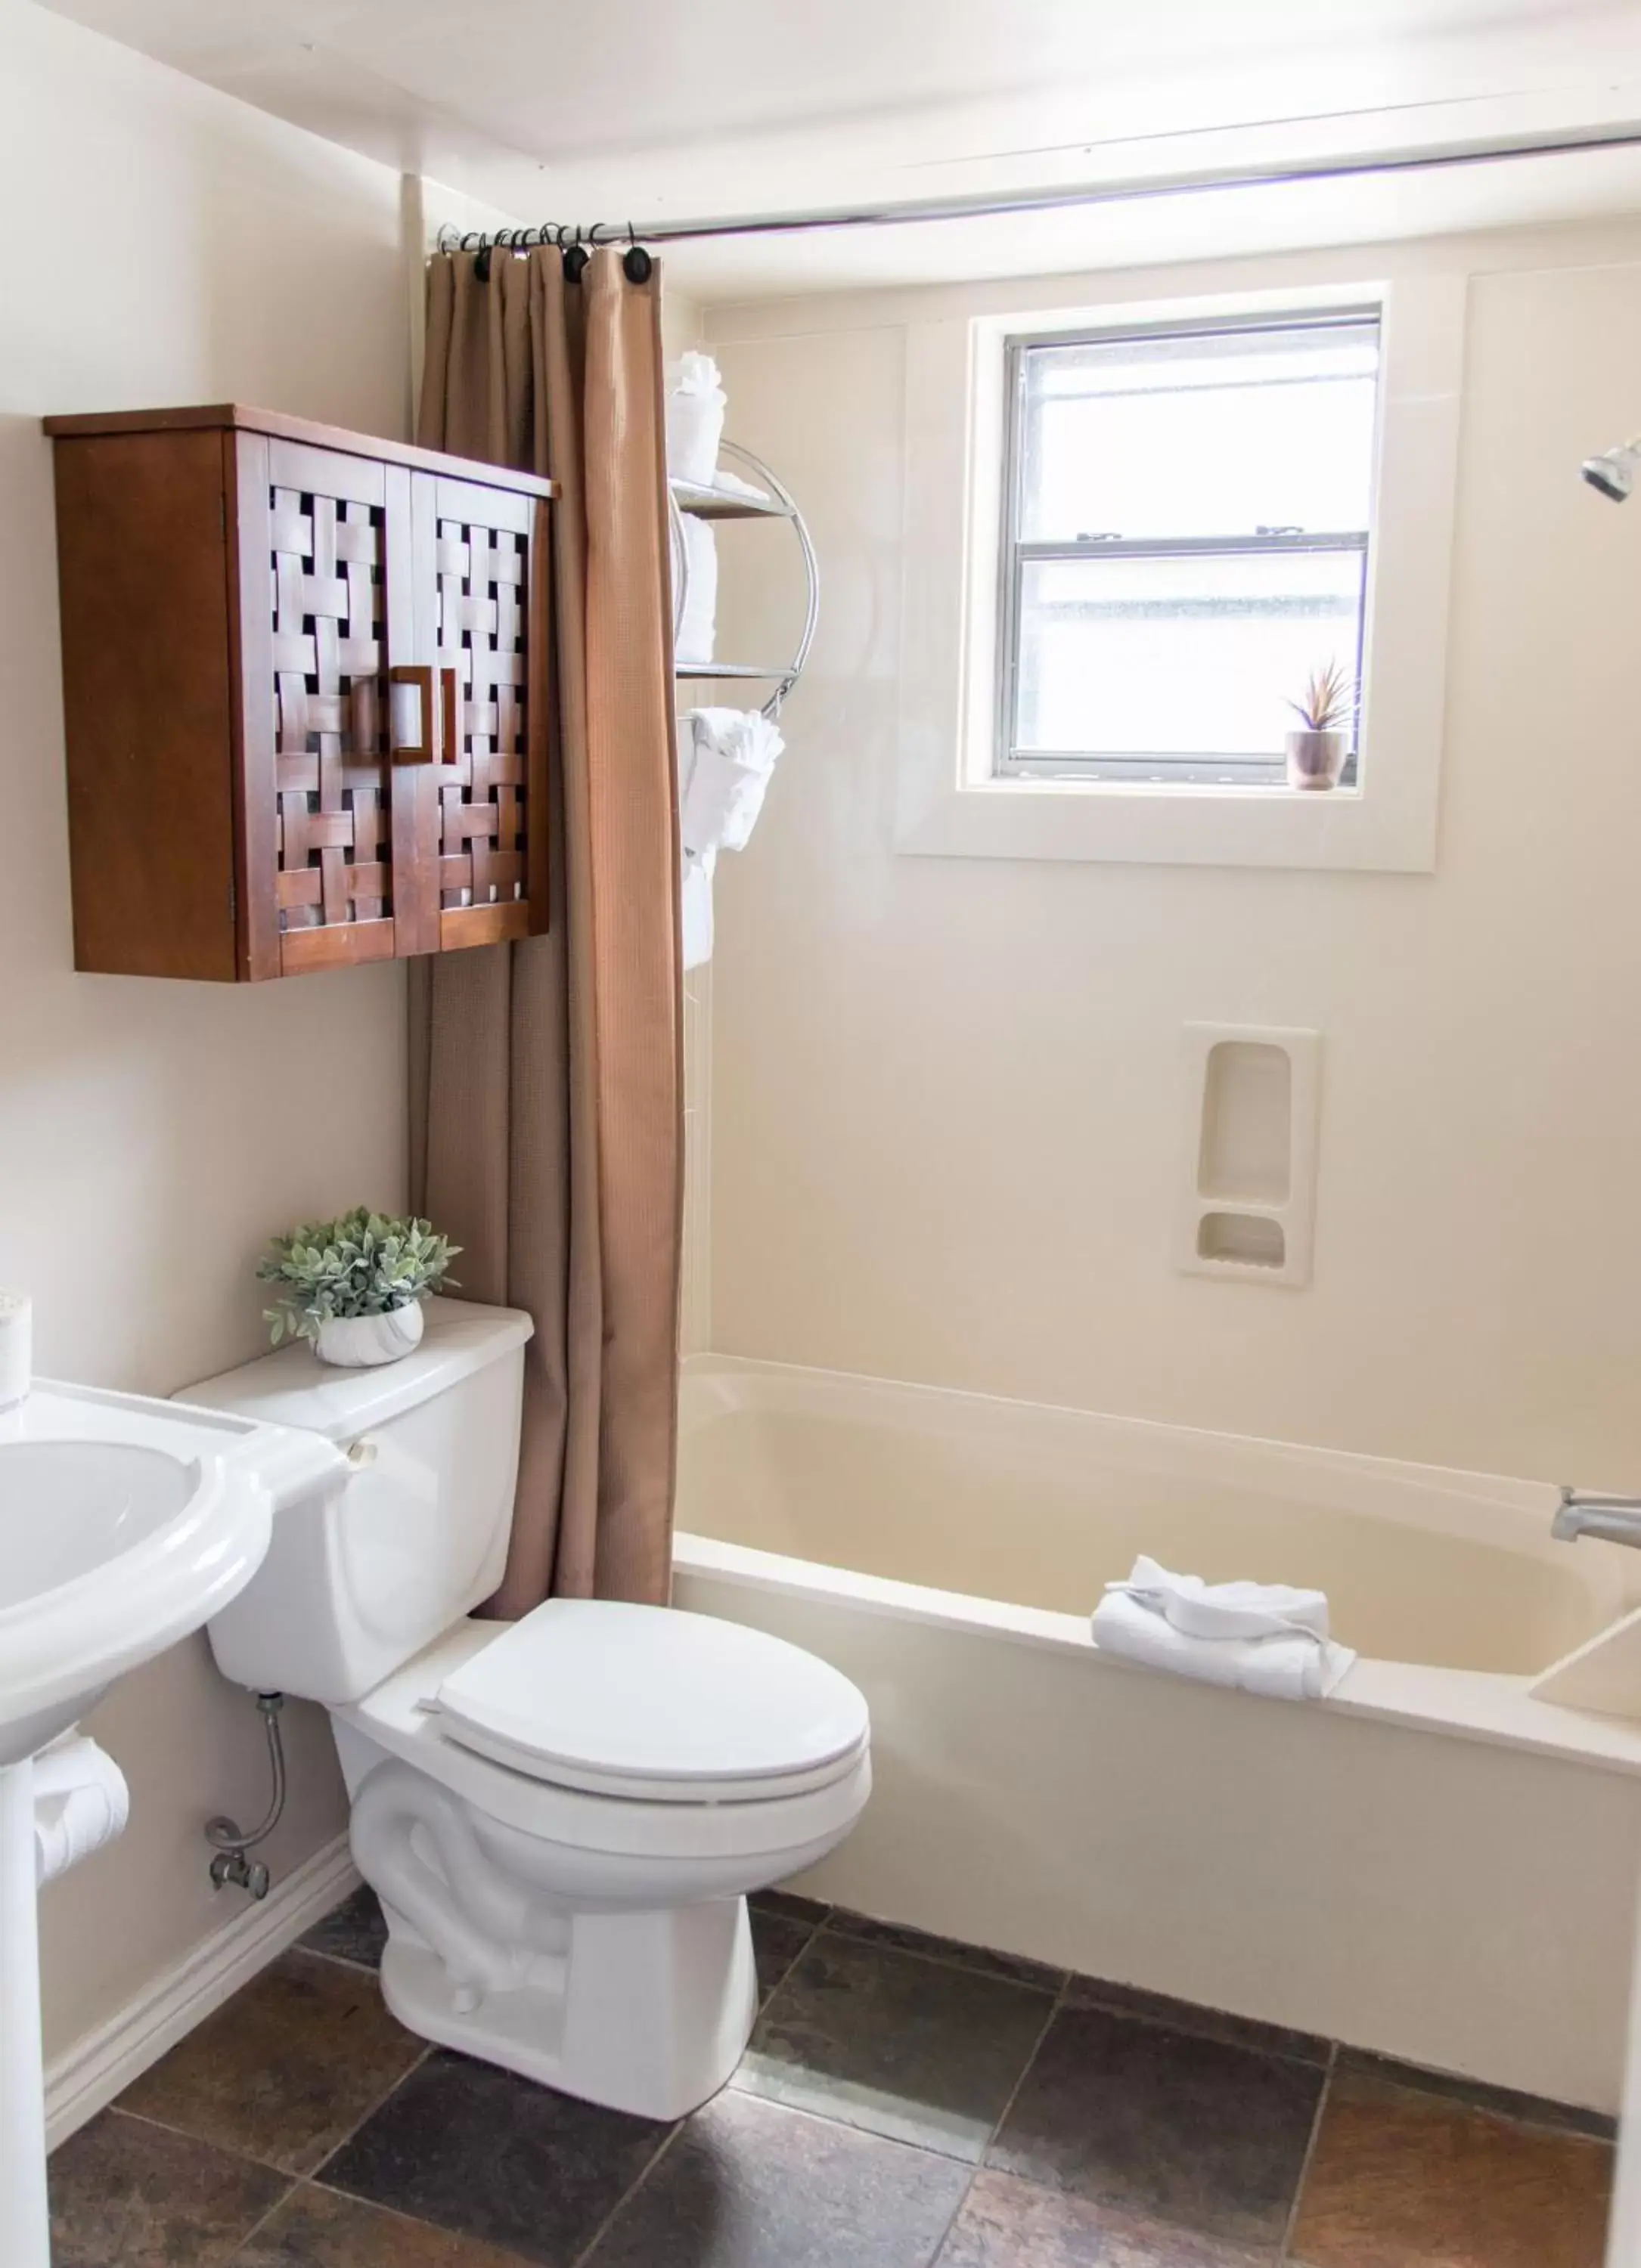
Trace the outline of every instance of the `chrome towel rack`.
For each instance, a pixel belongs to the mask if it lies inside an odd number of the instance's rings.
[[[720,448],[770,492],[765,498],[676,480],[668,484],[674,570],[674,638],[681,628],[689,593],[689,563],[683,524],[685,514],[710,520],[751,519],[787,521],[798,544],[806,579],[805,615],[791,661],[780,664],[675,661],[675,677],[680,681],[744,681],[772,683],[775,689],[762,705],[762,713],[772,721],[778,718],[783,703],[801,678],[811,649],[819,615],[819,562],[804,514],[788,488],[763,460],[743,446],[725,438]]]

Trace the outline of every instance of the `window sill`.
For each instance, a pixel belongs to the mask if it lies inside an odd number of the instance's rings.
[[[909,854],[1127,863],[1424,872],[1434,868],[1434,828],[1409,830],[1403,815],[1350,788],[1320,792],[1275,785],[1207,784],[1187,787],[1145,784],[995,779],[949,789],[916,814],[902,811],[896,847]]]

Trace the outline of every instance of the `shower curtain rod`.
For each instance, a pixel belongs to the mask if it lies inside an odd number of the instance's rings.
[[[1198,169],[1078,187],[1049,187],[971,196],[937,197],[878,205],[850,205],[772,214],[623,224],[542,224],[535,227],[462,232],[447,224],[439,232],[439,250],[521,249],[547,244],[566,250],[625,243],[634,247],[692,239],[935,223],[1157,200],[1209,191],[1326,182],[1641,146],[1641,121],[1626,123],[1432,144],[1418,151],[1377,150],[1331,158]]]

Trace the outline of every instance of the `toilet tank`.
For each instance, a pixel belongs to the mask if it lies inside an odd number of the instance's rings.
[[[333,1705],[357,1700],[495,1591],[505,1565],[518,1468],[524,1346],[534,1327],[524,1313],[445,1299],[426,1302],[424,1341],[413,1353],[374,1369],[343,1369],[322,1365],[304,1341],[182,1390],[176,1399],[323,1434],[339,1452],[329,1484],[276,1514],[272,1543],[258,1575],[207,1628],[214,1656],[225,1676],[256,1690],[277,1690]]]

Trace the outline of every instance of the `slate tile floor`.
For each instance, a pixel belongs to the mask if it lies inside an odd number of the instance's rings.
[[[1610,2131],[1587,2115],[1482,2090],[1186,2005],[770,1894],[753,1912],[764,2013],[741,2073],[718,2098],[675,2127],[594,2108],[410,2037],[383,2011],[372,1977],[384,1935],[373,1898],[361,1891],[250,1984],[55,2154],[51,2170],[57,2268],[1600,2268],[1611,2168]]]

